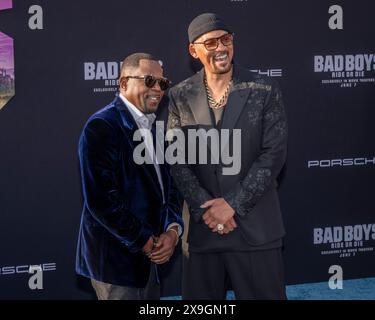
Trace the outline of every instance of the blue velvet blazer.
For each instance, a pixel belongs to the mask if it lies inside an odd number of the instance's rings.
[[[169,224],[175,222],[183,226],[181,215],[181,199],[177,190],[174,186],[167,165],[160,165],[166,202],[163,206],[162,192],[158,181],[156,172],[152,164],[137,165],[133,160],[133,151],[138,142],[133,142],[133,134],[139,128],[121,98],[117,97],[112,103],[100,110],[90,117],[84,128],[79,141],[79,155],[84,203],[78,241],[76,263],[76,272],[81,275],[104,282],[123,286],[144,287],[148,279],[150,267],[149,259],[143,255],[141,250],[151,235],[158,235],[164,232]]]

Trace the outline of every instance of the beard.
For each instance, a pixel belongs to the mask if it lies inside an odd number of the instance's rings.
[[[232,60],[231,62],[224,66],[217,66],[214,61],[214,66],[212,72],[212,73],[217,74],[224,74],[228,73],[232,70],[233,64]]]

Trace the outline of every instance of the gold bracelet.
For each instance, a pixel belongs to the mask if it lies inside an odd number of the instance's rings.
[[[171,228],[166,231],[171,231],[171,230],[175,232],[177,236],[177,241],[176,239],[175,247],[178,243],[179,239],[179,235],[177,231],[173,228]]]

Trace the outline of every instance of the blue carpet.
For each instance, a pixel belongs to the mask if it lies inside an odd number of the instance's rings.
[[[362,278],[364,279],[346,280],[343,281],[343,289],[336,289],[334,290],[330,289],[327,282],[312,283],[295,285],[290,285],[286,287],[287,295],[289,300],[375,300],[375,278]],[[161,298],[164,300],[181,300],[181,296],[172,296]],[[235,298],[233,291],[228,291],[227,296],[227,300],[232,300]]]
[[[343,280],[343,288],[334,290],[330,289],[327,282],[304,284],[287,286],[287,295],[289,300],[375,300],[375,278],[361,278],[363,279],[347,280]]]

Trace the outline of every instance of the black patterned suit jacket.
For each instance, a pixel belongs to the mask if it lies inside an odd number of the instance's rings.
[[[269,78],[266,78],[234,65],[233,82],[221,123],[221,129],[227,129],[232,133],[234,129],[241,129],[241,142],[240,171],[234,175],[223,175],[223,169],[226,165],[220,161],[219,164],[176,164],[172,166],[171,172],[177,186],[188,204],[190,217],[188,240],[190,251],[207,252],[221,251],[250,250],[275,245],[280,246],[281,239],[285,234],[277,191],[277,178],[285,162],[287,149],[287,122],[280,90],[278,84]],[[186,132],[191,128],[208,130],[214,127],[208,104],[204,83],[204,69],[200,72],[176,85],[169,91],[169,106],[168,129],[180,129]],[[222,236],[212,232],[201,219],[204,212],[200,207],[205,201],[222,196],[235,211],[235,219],[239,227],[227,235]],[[233,139],[229,139],[226,147],[233,151]]]

